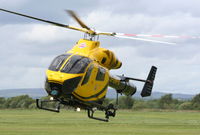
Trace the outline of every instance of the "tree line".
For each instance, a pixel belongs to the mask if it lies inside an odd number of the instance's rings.
[[[27,95],[22,95],[20,96],[12,97],[8,98],[0,97],[0,108],[3,109],[10,109],[23,108],[25,109],[30,108],[34,108],[36,107],[35,100],[30,97]]]
[[[200,110],[200,94],[198,94],[195,96],[190,100],[180,100],[173,98],[173,95],[171,94],[166,94],[159,99],[147,100],[139,99],[135,99],[131,97],[129,97],[123,96],[119,97],[118,106],[119,109],[131,109],[135,110],[148,109],[160,109],[177,110]],[[106,99],[104,105],[109,104],[111,103],[116,104],[115,101],[116,100]]]
[[[131,109],[135,110],[148,109],[162,109],[181,110],[200,110],[200,94],[198,94],[191,99],[192,100],[186,100],[188,101],[182,100],[174,99],[172,95],[173,94],[167,94],[158,99],[151,100],[135,99],[131,97],[121,96],[120,95],[118,102],[118,108],[121,109]],[[8,98],[0,97],[0,109],[31,109],[36,108],[35,99],[32,98],[27,95],[23,95],[19,96],[13,97]],[[106,98],[104,101],[104,105],[107,105],[111,103],[114,104],[116,104],[116,100],[114,99],[110,99]],[[46,98],[48,97],[43,97]]]

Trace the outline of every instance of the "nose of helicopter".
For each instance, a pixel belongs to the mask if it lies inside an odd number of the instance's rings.
[[[48,94],[54,97],[66,97],[71,96],[72,92],[76,89],[79,83],[80,82],[83,75],[81,74],[69,74],[58,72],[47,70],[46,74],[47,76],[45,84],[45,88]]]

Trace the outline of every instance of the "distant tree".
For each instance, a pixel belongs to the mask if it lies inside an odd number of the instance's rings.
[[[4,105],[6,101],[6,99],[2,97],[0,97],[0,108],[4,108]]]
[[[13,99],[10,98],[6,99],[6,100],[4,104],[4,108],[10,108],[10,103],[12,100]]]
[[[200,110],[200,93],[198,94],[194,97],[193,98],[191,102],[193,107],[193,109],[198,110]]]
[[[152,100],[143,100],[139,99],[141,100],[135,100],[133,108],[134,109],[138,110],[143,109],[159,109],[159,100],[156,99]]]
[[[172,94],[167,94],[163,96],[162,96],[159,101],[159,107],[162,109],[169,109],[170,107],[170,105],[173,101]]]
[[[119,108],[122,109],[131,109],[132,108],[134,103],[134,99],[130,96],[122,96],[120,97],[119,98]]]
[[[30,104],[34,103],[36,101],[34,100],[30,97],[27,95],[22,95],[20,96],[12,97],[7,99],[4,105],[6,109],[7,108],[28,108]]]
[[[155,100],[148,100],[146,101],[146,105],[148,109],[159,109],[159,100],[157,99],[153,99]]]
[[[172,94],[167,94],[163,96],[162,96],[159,101],[159,108],[164,109],[178,109],[179,105],[183,102],[178,101],[180,100],[174,99],[173,100]]]
[[[37,108],[36,105],[35,101],[34,103],[30,104],[28,107],[29,109],[33,109]]]
[[[135,100],[133,108],[135,110],[145,109],[148,108],[147,105],[146,101],[142,100]]]
[[[32,104],[35,104],[35,100],[34,100],[28,96],[26,97],[20,102],[19,101],[19,105],[17,105],[21,108],[30,108],[28,107]]]
[[[183,101],[177,99],[173,99],[172,94],[167,94],[163,96],[162,96],[159,101],[159,108],[162,109],[179,109],[180,104],[184,103],[183,102]]]
[[[192,110],[193,108],[192,103],[188,101],[184,102],[183,103],[179,105],[178,109],[183,110]]]

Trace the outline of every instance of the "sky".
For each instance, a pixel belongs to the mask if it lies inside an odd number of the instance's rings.
[[[74,10],[89,27],[102,31],[120,32],[134,34],[152,34],[200,36],[199,32],[200,26],[200,8],[199,10],[200,1],[194,0],[150,0],[95,0],[75,0],[71,1],[61,0],[57,1],[53,0],[0,0],[0,8],[14,11],[56,22],[80,27],[65,11],[67,9]],[[1,79],[0,84],[0,89],[25,88],[39,88],[44,87],[45,71],[48,67],[54,57],[65,52],[73,47],[78,40],[83,37],[83,33],[53,26],[45,23],[2,12],[0,12],[0,72]],[[112,37],[101,36],[99,40],[101,41],[101,47],[112,50],[121,61],[123,65],[120,69],[111,71],[111,74],[124,75],[126,76],[146,79],[152,64],[158,68],[154,86],[154,91],[161,92],[173,93],[196,94],[200,93],[200,39],[172,39],[152,38],[156,40],[171,42],[175,42],[177,45],[171,45],[132,40],[128,39],[120,39]],[[134,82],[140,91],[143,84]]]

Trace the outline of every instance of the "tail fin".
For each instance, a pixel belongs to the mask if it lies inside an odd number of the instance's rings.
[[[151,95],[154,81],[157,69],[155,66],[152,66],[146,81],[142,90],[141,95],[142,97],[146,97]]]

